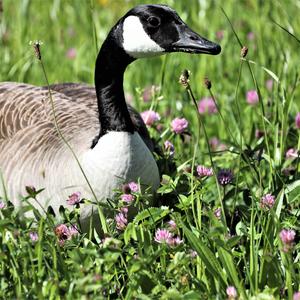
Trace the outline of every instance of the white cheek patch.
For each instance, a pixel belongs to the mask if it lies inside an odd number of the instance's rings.
[[[134,58],[140,58],[158,55],[162,54],[165,50],[152,40],[145,31],[142,24],[137,16],[129,16],[124,20],[123,27],[123,47],[127,54],[128,54]]]

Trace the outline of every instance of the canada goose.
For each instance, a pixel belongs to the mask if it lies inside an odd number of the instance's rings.
[[[145,143],[151,148],[148,133],[138,114],[126,106],[123,89],[123,75],[127,66],[136,59],[176,52],[218,54],[221,50],[220,46],[203,38],[193,31],[184,23],[173,9],[163,5],[140,5],[132,9],[119,20],[109,33],[101,48],[96,61],[95,74],[95,95],[88,86],[79,84],[52,85],[52,94],[59,128],[74,150],[99,201],[104,201],[113,196],[114,191],[121,183],[138,180],[154,190],[158,187],[160,179],[156,163],[151,152]],[[21,207],[20,196],[25,194],[25,186],[32,186],[46,189],[37,197],[45,208],[50,204],[57,213],[60,205],[65,205],[69,195],[78,191],[85,197],[95,200],[75,160],[55,129],[50,99],[47,89],[26,84],[5,82],[0,84],[0,166],[9,198],[16,206]],[[92,205],[84,205],[81,209],[81,222],[88,221],[92,212]],[[1,195],[5,192],[2,188]],[[39,207],[33,202],[33,206]]]

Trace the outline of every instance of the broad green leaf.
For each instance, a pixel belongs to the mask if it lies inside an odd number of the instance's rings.
[[[227,280],[225,275],[220,264],[213,253],[201,240],[201,239],[196,237],[196,235],[183,224],[182,223],[182,227],[185,235],[189,241],[192,247],[198,254],[200,258],[203,262],[206,267],[208,272],[218,280],[219,280],[221,285],[225,288],[227,284]]]
[[[285,193],[289,193],[293,191],[295,189],[300,188],[300,180],[297,180],[292,183],[286,186],[285,191]]]
[[[135,224],[148,218],[150,218],[155,222],[167,215],[168,215],[170,211],[169,209],[165,209],[153,207],[151,207],[149,208],[144,210],[137,215],[134,219],[133,223],[135,223]]]
[[[131,222],[131,223],[128,224],[124,232],[124,241],[126,245],[128,244],[131,238],[134,238],[132,239],[137,240],[137,237],[135,228],[135,224]]]
[[[245,292],[240,279],[237,271],[231,254],[224,249],[220,247],[218,249],[218,253],[225,269],[230,278],[231,283],[237,288],[240,295],[243,295],[244,299],[245,297]]]
[[[278,200],[276,210],[276,214],[279,219],[281,212],[283,204],[284,193],[283,190],[279,193]]]

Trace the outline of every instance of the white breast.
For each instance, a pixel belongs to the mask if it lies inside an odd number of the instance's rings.
[[[124,132],[110,132],[102,137],[94,149],[91,149],[82,155],[82,164],[87,173],[92,185],[95,189],[96,193],[101,198],[97,199],[104,202],[106,197],[112,196],[112,190],[118,187],[124,182],[135,181],[140,178],[142,184],[153,187],[154,189],[158,187],[159,183],[159,175],[157,166],[153,156],[142,140],[138,133],[131,134]]]

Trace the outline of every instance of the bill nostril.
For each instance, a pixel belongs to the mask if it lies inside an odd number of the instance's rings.
[[[190,35],[190,39],[193,40],[198,40],[198,37],[194,35]]]

